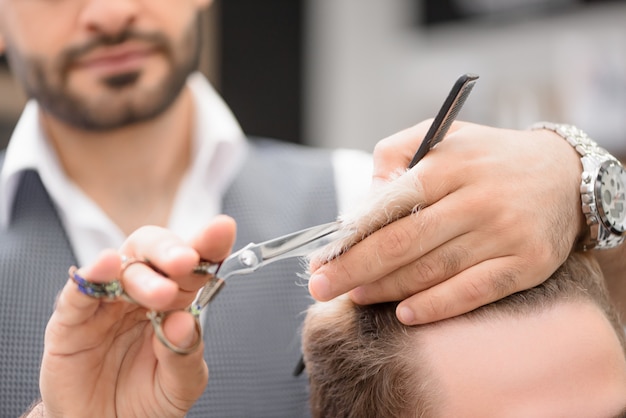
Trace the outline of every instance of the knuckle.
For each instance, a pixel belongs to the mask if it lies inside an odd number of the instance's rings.
[[[449,300],[442,295],[436,294],[438,293],[433,293],[428,296],[425,303],[420,309],[422,315],[431,320],[434,320],[451,317],[452,315],[452,306]]]
[[[541,242],[537,242],[536,245],[530,245],[520,250],[518,265],[518,269],[522,271],[527,270],[538,271],[542,273],[546,271],[550,273],[554,271],[561,264],[565,261],[569,253],[569,247],[566,251],[559,250],[559,246],[555,246],[555,244],[543,241]]]
[[[414,270],[415,276],[420,283],[425,286],[436,284],[455,275],[461,271],[464,265],[470,257],[470,253],[468,249],[457,246],[447,248],[442,248],[432,253],[422,257],[414,263]]]
[[[399,274],[393,277],[393,284],[395,289],[394,293],[398,296],[395,296],[399,299],[405,298],[414,294],[418,290],[415,286],[415,282],[411,278],[401,274]]]
[[[436,211],[430,210],[430,208],[426,207],[411,214],[409,219],[412,220],[411,226],[416,237],[429,236],[434,236],[434,234],[442,225],[444,220],[441,215]]]
[[[468,296],[470,301],[493,301],[501,299],[513,293],[518,290],[519,279],[519,273],[514,270],[508,270],[494,271],[486,275],[480,277],[475,280],[470,280],[467,290]]]
[[[364,274],[368,276],[377,270],[381,263],[382,258],[380,255],[376,256],[368,256],[364,254],[358,259],[360,260],[359,267],[360,271]],[[341,272],[348,281],[352,282],[352,279],[355,274],[351,268],[348,268],[348,264],[344,265],[342,263],[342,270]]]
[[[349,268],[347,264],[339,262],[337,262],[331,265],[326,272],[330,279],[331,283],[339,281],[332,280],[334,277],[340,279],[341,282],[350,284],[354,282],[354,277],[353,270]],[[368,264],[363,265],[367,268]]]
[[[464,262],[470,258],[470,254],[469,250],[460,246],[453,246],[446,248],[442,249],[439,259],[439,262],[442,267],[443,273],[446,278],[451,276],[459,272],[462,267]]]
[[[381,258],[400,258],[404,256],[410,248],[412,241],[410,233],[406,229],[397,227],[399,228],[389,228],[382,240],[379,255],[380,253]]]
[[[389,156],[394,156],[397,152],[397,146],[392,142],[392,137],[388,137],[381,140],[376,143],[373,150],[373,155],[375,159],[379,158],[383,159]]]
[[[474,304],[477,301],[481,300],[485,298],[485,287],[486,280],[482,279],[483,280],[468,280],[465,284],[464,289],[465,297],[469,302]]]
[[[493,280],[493,285],[491,290],[491,294],[493,295],[494,299],[498,300],[503,298],[519,290],[519,281],[520,273],[512,270],[506,270],[508,271],[501,272],[495,280]]]
[[[554,257],[559,258],[555,253],[548,248],[536,248],[530,250],[531,256],[528,262],[533,264],[542,266],[547,265],[551,265],[554,261]]]
[[[417,260],[414,264],[414,275],[416,282],[423,286],[428,287],[435,284],[440,272],[439,265],[432,257],[425,256]]]

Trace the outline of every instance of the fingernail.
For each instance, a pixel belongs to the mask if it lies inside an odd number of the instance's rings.
[[[331,288],[329,279],[325,275],[321,274],[313,274],[310,279],[309,288],[312,295],[315,299],[321,301],[325,301],[331,298]]]
[[[400,306],[397,310],[397,316],[399,320],[403,323],[407,325],[411,325],[414,323],[415,319],[415,315],[413,311],[408,307],[404,306]]]

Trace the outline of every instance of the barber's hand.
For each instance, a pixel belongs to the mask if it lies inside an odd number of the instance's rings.
[[[217,218],[190,243],[185,243],[166,230],[155,227],[142,227],[129,237],[119,252],[111,250],[103,252],[93,264],[79,269],[80,276],[94,282],[107,282],[119,277],[121,266],[120,254],[139,259],[148,259],[170,278],[165,278],[141,263],[132,264],[126,269],[123,279],[124,290],[139,304],[134,304],[123,300],[109,301],[89,297],[79,292],[76,283],[69,279],[58,298],[55,310],[46,329],[44,354],[40,379],[42,397],[47,417],[183,417],[202,393],[208,381],[208,370],[203,358],[203,345],[188,355],[174,354],[158,340],[146,315],[147,308],[162,311],[186,308],[194,298],[196,293],[205,283],[204,279],[191,273],[201,257],[215,262],[224,259],[228,254],[234,241],[235,225],[233,219],[222,216]],[[171,342],[180,347],[190,347],[199,337],[192,314],[180,311],[168,316],[163,325],[164,332]]]
[[[324,264],[313,272],[309,285],[313,298],[326,301],[347,291],[356,303],[365,304],[401,299],[396,315],[406,324],[425,323],[458,315],[513,293],[533,286],[548,278],[567,257],[584,226],[580,202],[579,187],[582,168],[577,153],[563,139],[548,131],[511,131],[458,122],[451,127],[446,138],[426,155],[410,172],[423,187],[426,207],[379,230],[330,263]],[[379,142],[374,153],[374,189],[390,179],[390,175],[406,168],[430,125],[429,120]]]

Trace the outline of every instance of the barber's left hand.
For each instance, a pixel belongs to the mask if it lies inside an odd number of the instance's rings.
[[[191,314],[182,310],[188,306],[206,280],[191,273],[201,258],[220,261],[229,254],[235,235],[235,222],[222,215],[214,220],[189,242],[184,242],[168,230],[152,226],[142,227],[129,236],[119,251],[106,250],[92,263],[79,269],[79,275],[93,283],[103,283],[122,276],[125,291],[137,304],[122,299],[113,301],[93,298],[80,292],[76,283],[69,279],[58,298],[55,310],[47,325],[40,380],[45,417],[183,417],[201,395],[207,383],[208,370],[203,358],[203,345],[201,339],[197,348],[187,355],[176,354],[160,342],[146,316],[147,309],[162,311],[176,310],[163,323],[163,334],[176,346],[183,348],[193,347],[199,336]],[[141,263],[132,264],[122,273],[120,253],[139,260],[147,259],[168,277]]]
[[[458,315],[537,284],[548,278],[566,258],[584,227],[583,215],[580,209],[579,185],[582,168],[577,154],[563,139],[548,131],[511,131],[458,122],[451,127],[446,138],[426,155],[411,171],[423,188],[426,207],[379,230],[353,247],[343,255],[313,271],[309,285],[310,292],[317,300],[327,300],[347,292],[356,303],[365,304],[402,299],[397,311],[399,319],[406,324],[426,323]],[[429,120],[379,142],[374,153],[374,187],[388,181],[392,174],[406,168],[430,125]]]

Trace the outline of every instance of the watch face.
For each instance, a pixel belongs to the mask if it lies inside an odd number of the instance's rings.
[[[623,235],[626,230],[626,172],[622,166],[612,161],[606,161],[601,165],[597,180],[595,189],[596,193],[596,205],[601,218],[602,223],[614,233]]]

